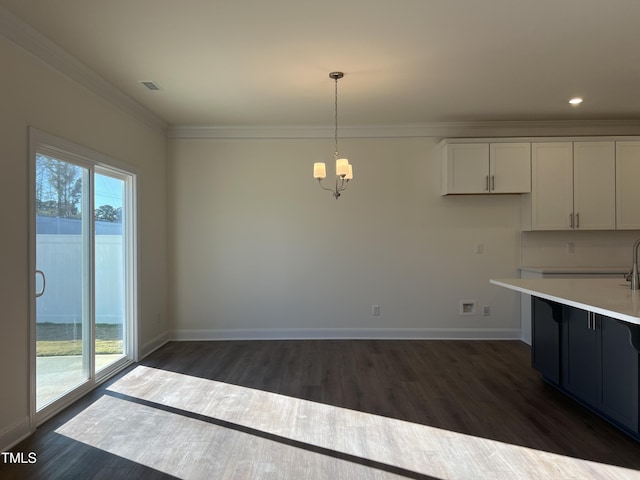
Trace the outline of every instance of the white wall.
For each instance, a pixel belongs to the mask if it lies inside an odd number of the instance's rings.
[[[29,252],[28,125],[107,155],[134,167],[139,174],[140,246],[139,262],[140,270],[140,344],[146,344],[166,332],[166,297],[167,293],[165,140],[162,132],[153,130],[51,69],[47,65],[0,36],[0,105],[1,166],[0,183],[1,225],[10,227],[0,237],[0,362],[3,366],[1,371],[0,406],[0,449],[12,442],[25,431],[29,413]]]
[[[575,267],[595,266],[600,267],[623,267],[631,269],[632,261],[632,247],[636,239],[640,237],[640,232],[636,231],[544,231],[542,232],[522,232],[522,256],[521,261],[523,266],[542,266]],[[572,244],[572,248],[568,248],[568,244]]]
[[[332,172],[333,143],[330,139],[250,140],[169,140],[170,224],[170,316],[177,338],[238,338],[358,336],[425,337],[519,337],[519,315],[517,295],[489,284],[490,277],[516,277],[519,260],[520,199],[517,195],[440,197],[440,163],[435,138],[375,139],[341,139],[340,151],[353,162],[355,179],[339,200],[319,188],[311,175],[314,161],[329,161],[328,170]],[[492,308],[491,316],[459,316],[459,299],[473,299]],[[380,304],[381,317],[371,316],[372,304]],[[476,254],[476,244],[484,244],[484,254]]]

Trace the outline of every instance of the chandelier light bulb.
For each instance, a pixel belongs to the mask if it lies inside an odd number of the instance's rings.
[[[320,180],[325,178],[326,176],[326,166],[324,162],[315,162],[314,165],[313,177]]]
[[[343,159],[340,159],[336,160],[336,175],[340,176],[344,178],[348,173],[348,168],[349,164],[347,159],[341,158]]]
[[[347,181],[353,179],[353,171],[352,166],[350,163],[348,166],[348,172],[345,177],[345,181],[346,179]]]

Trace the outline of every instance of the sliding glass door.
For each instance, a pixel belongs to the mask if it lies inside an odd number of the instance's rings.
[[[35,272],[33,294],[32,334],[33,358],[32,380],[34,409],[38,421],[42,421],[135,358],[135,306],[134,175],[107,164],[102,156],[37,131],[32,131],[33,191],[33,263]]]
[[[36,158],[36,272],[39,282],[36,303],[36,368],[37,376],[36,393],[36,405],[38,410],[90,379],[91,365],[91,268],[90,261],[91,217],[89,213],[90,169],[45,155],[39,154]]]

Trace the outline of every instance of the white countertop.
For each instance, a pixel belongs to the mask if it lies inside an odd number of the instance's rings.
[[[630,284],[622,279],[612,278],[576,278],[564,279],[547,278],[543,279],[490,279],[491,284],[539,297],[614,318],[635,324],[640,325],[640,290],[630,290]]]
[[[571,266],[520,266],[518,270],[538,273],[557,274],[615,274],[626,275],[630,270],[629,266],[624,267],[614,266],[585,267]]]

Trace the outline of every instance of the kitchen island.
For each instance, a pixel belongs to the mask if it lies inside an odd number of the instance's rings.
[[[640,291],[632,291],[629,284],[622,279],[594,278],[571,278],[567,279],[503,279],[489,280],[494,285],[531,295],[532,341],[532,366],[540,372],[544,380],[601,416],[634,438],[640,440],[639,416],[640,328]]]
[[[621,278],[560,278],[532,279],[491,279],[489,283],[530,295],[543,298],[604,315],[631,323],[640,325],[640,290],[630,290],[630,283]]]

